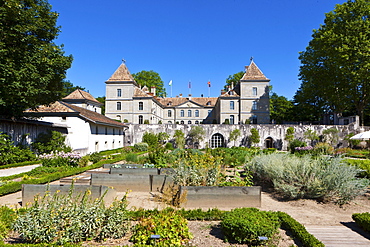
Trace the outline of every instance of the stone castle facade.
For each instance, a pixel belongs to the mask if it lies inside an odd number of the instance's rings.
[[[236,124],[248,122],[254,124],[266,124],[270,123],[269,99],[269,80],[262,72],[252,60],[250,65],[246,67],[245,73],[242,78],[235,86],[231,87],[226,91],[222,89],[219,97],[185,97],[179,96],[171,98],[165,98],[156,96],[155,88],[140,87],[134,79],[125,64],[121,64],[111,77],[106,82],[106,106],[105,115],[110,118],[134,124],[145,124],[143,123],[156,124],[160,123],[167,124],[220,124],[225,123]]]

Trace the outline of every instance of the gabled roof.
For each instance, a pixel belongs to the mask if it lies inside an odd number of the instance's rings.
[[[107,82],[115,82],[120,81],[118,82],[127,81],[134,82],[134,78],[133,77],[129,71],[127,67],[124,63],[122,63],[108,80]]]
[[[26,115],[46,116],[50,116],[50,115],[54,116],[58,114],[63,115],[63,114],[72,115],[76,115],[86,120],[87,121],[99,124],[108,125],[118,127],[126,127],[126,125],[116,121],[96,112],[92,111],[61,101],[57,101],[49,106],[42,105],[37,107],[35,110],[29,109],[25,111]]]
[[[89,93],[79,89],[76,89],[76,90],[67,96],[62,99],[64,101],[74,101],[78,100],[85,101],[90,101],[100,104],[98,105],[103,105],[102,103],[98,101]]]
[[[257,66],[252,59],[250,66],[246,66],[246,71],[242,78],[241,77],[241,81],[250,80],[269,80],[262,72]]]
[[[221,94],[220,97],[241,97],[232,89],[228,91]],[[231,92],[233,93],[230,93]]]
[[[134,88],[134,93],[133,97],[154,97],[150,95],[143,90],[137,87]]]

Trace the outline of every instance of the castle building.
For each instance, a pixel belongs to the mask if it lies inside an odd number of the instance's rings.
[[[134,124],[142,124],[146,123],[155,124],[161,123],[166,124],[221,124],[225,123],[234,124],[250,123],[257,124],[266,124],[270,123],[269,101],[269,80],[262,72],[252,60],[249,66],[245,66],[245,73],[239,82],[233,87],[231,87],[227,90],[222,90],[219,97],[184,97],[182,95],[175,97],[157,97],[155,88],[140,87],[134,79],[126,66],[123,62],[110,78],[106,82],[106,110],[105,115],[110,118]]]

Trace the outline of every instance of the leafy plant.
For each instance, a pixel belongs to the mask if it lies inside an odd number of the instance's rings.
[[[288,127],[286,131],[285,141],[286,139],[289,143],[290,142],[294,139],[294,131],[295,131],[293,127]]]
[[[94,239],[99,240],[107,238],[121,238],[126,234],[129,228],[129,223],[127,215],[126,202],[125,196],[122,200],[114,202],[110,208],[105,208],[102,197],[96,200],[91,200],[89,196],[91,192],[88,190],[83,194],[76,198],[72,198],[73,186],[67,197],[56,193],[52,195],[47,193],[42,199],[36,199],[30,208],[23,214],[19,215],[13,225],[14,230],[17,231],[24,240],[30,243],[54,243],[62,245],[70,242],[75,243],[90,239]]]
[[[356,213],[352,215],[352,219],[363,229],[368,232],[370,232],[370,213],[368,212],[364,212],[366,213]]]
[[[14,221],[16,218],[16,212],[12,209],[11,209],[6,206],[1,206],[0,209],[0,241],[6,237],[8,233],[11,229],[11,226]]]
[[[295,153],[297,147],[305,147],[307,144],[304,142],[298,139],[295,139],[289,142],[289,146],[288,150],[289,149],[291,153]]]
[[[144,218],[140,219],[138,224],[135,226],[133,234],[130,240],[135,244],[148,245],[171,246],[182,246],[186,244],[192,236],[188,228],[187,224],[187,220],[177,213],[171,209],[167,209],[162,211],[157,214]],[[150,238],[154,235],[158,235],[158,238]]]
[[[143,143],[144,142],[140,143],[136,143],[134,146],[134,150],[137,151],[141,152],[142,151],[148,151],[148,149],[149,145],[147,143]]]
[[[35,159],[35,155],[28,149],[22,149],[19,147],[14,146],[14,142],[10,140],[9,136],[5,134],[1,133],[0,134],[0,165],[4,165],[14,163],[33,160]]]
[[[252,144],[252,145],[256,144],[260,142],[260,137],[257,129],[255,128],[253,128],[249,131],[251,131],[250,140]]]
[[[176,140],[175,141],[177,148],[182,149],[184,148],[185,144],[185,137],[184,133],[180,130],[175,130],[174,136],[172,137]]]
[[[356,177],[360,170],[352,166],[347,165],[339,156],[334,158],[323,156],[312,157],[308,155],[304,156],[300,156],[285,154],[272,154],[256,156],[247,167],[251,169],[254,173],[254,177],[261,183],[271,184],[283,196],[288,199],[303,198],[319,199],[325,201],[333,201],[340,204],[346,203],[362,193],[364,193],[369,183],[368,179],[358,179]]]
[[[66,152],[70,152],[71,148],[66,146],[65,141],[66,137],[61,133],[57,131],[48,131],[45,133],[40,133],[37,137],[34,143],[31,144],[32,148],[39,154],[47,154],[53,152],[61,151]]]
[[[49,167],[68,166],[76,167],[77,166],[79,161],[82,157],[79,153],[73,152],[66,153],[62,151],[58,152],[52,152],[48,154],[44,154],[39,156],[42,162],[43,166]]]
[[[270,238],[277,233],[280,226],[279,220],[277,216],[274,212],[259,211],[258,209],[254,208],[237,208],[225,213],[221,223],[222,230],[224,234],[227,241],[231,242],[244,243],[256,245],[263,243],[258,237],[262,236]]]

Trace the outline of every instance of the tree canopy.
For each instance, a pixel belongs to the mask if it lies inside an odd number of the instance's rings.
[[[239,71],[241,72],[238,72],[232,75],[228,75],[230,76],[226,79],[226,85],[224,86],[224,90],[228,90],[228,87],[233,85],[235,86],[240,80],[243,76],[245,72],[243,71]]]
[[[340,114],[351,109],[355,105],[356,112],[361,116],[362,122],[364,110],[368,105],[370,100],[370,75],[369,71],[370,67],[370,21],[369,17],[370,9],[370,2],[367,0],[349,0],[342,4],[337,4],[334,10],[326,14],[325,22],[320,28],[313,31],[312,39],[305,51],[300,53],[301,66],[299,75],[302,82],[296,99],[298,103],[306,102],[314,106],[323,113],[328,113]]]
[[[58,35],[60,31],[60,27],[56,26],[58,13],[51,11],[51,5],[45,0],[30,0],[26,1],[20,0],[0,0],[0,108],[0,115],[11,117],[18,117],[22,116],[25,109],[35,107],[41,104],[48,104],[60,99],[63,92],[63,79],[65,78],[66,70],[71,67],[72,60],[72,56],[64,56],[63,46],[56,45],[53,41]]]
[[[293,120],[292,115],[294,105],[292,101],[288,100],[287,98],[283,96],[279,96],[275,93],[270,94],[270,118],[276,122],[274,123],[281,124],[285,122],[283,121],[291,121]]]
[[[85,90],[85,88],[80,86],[74,86],[73,83],[72,83],[68,80],[63,80],[63,91],[61,97],[63,97],[67,96],[73,92],[78,89],[83,90]]]
[[[150,90],[152,86],[153,87],[156,87],[156,95],[160,97],[164,97],[166,93],[164,86],[164,83],[158,73],[152,70],[148,71],[143,70],[139,72],[132,74],[132,75],[137,83],[142,86],[147,86]]]

